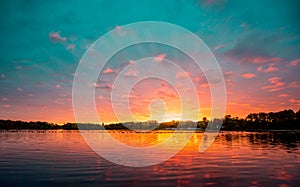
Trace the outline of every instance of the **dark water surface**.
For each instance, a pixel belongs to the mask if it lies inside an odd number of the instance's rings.
[[[97,155],[85,142],[78,131],[50,130],[46,131],[34,130],[20,131],[0,131],[0,186],[282,186],[300,186],[300,132],[221,132],[212,146],[206,152],[197,152],[203,133],[196,133],[187,146],[174,157],[158,165],[140,168],[134,168],[117,165],[106,160]],[[133,146],[147,146],[161,141],[171,133],[163,131],[152,133],[125,133],[121,131],[111,131],[113,137]]]

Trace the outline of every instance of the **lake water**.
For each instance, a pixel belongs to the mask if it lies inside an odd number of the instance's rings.
[[[121,166],[110,162],[97,155],[86,143],[78,131],[50,130],[46,131],[34,130],[24,130],[20,131],[0,131],[0,186],[282,186],[300,186],[300,132],[221,132],[210,148],[204,152],[198,152],[199,144],[204,133],[195,133],[187,146],[172,158],[160,164],[152,166],[137,168]],[[110,131],[113,137],[133,146],[147,146],[160,141],[157,137],[166,136],[171,132],[139,133],[131,133],[120,131]]]

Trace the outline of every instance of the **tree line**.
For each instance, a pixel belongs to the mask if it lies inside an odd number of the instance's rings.
[[[300,129],[300,109],[296,112],[290,109],[291,110],[285,110],[277,112],[273,112],[265,113],[266,112],[253,113],[249,114],[245,119],[236,117],[231,117],[230,115],[226,115],[222,126],[225,129],[231,130],[236,129],[242,129],[240,130],[249,129],[253,129],[274,130],[295,129]]]
[[[13,121],[11,120],[0,120],[0,129],[40,129],[44,130],[51,129],[62,129],[66,130],[87,129],[104,130],[102,129],[113,130],[166,130],[178,128],[186,129],[190,129],[205,130],[210,121],[205,117],[200,121],[195,122],[193,121],[175,121],[165,122],[159,123],[154,120],[143,122],[126,122],[122,123],[102,124],[84,124],[68,123],[61,125],[45,122],[38,121],[36,122]],[[226,115],[223,120],[223,123],[221,129],[224,130],[287,130],[300,129],[300,110],[296,112],[292,110],[282,110],[284,111],[264,113],[266,112],[252,113],[245,118],[231,117],[231,115]]]

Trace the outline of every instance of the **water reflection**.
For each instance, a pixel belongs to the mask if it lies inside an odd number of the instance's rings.
[[[205,153],[198,152],[199,144],[204,134],[200,133],[194,134],[187,146],[175,156],[161,164],[142,168],[131,168],[114,164],[100,157],[89,148],[78,131],[49,130],[51,131],[0,131],[0,174],[1,186],[28,185],[35,186],[72,185],[87,186],[141,186],[145,185],[154,186],[252,186],[298,186],[300,175],[300,139],[300,132],[221,132],[212,146]],[[170,131],[163,131],[151,133],[130,133],[126,131],[111,131],[111,135],[119,141],[132,146],[149,146],[161,142],[170,136]]]

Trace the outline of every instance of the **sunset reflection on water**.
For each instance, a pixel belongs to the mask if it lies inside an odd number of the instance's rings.
[[[76,184],[98,186],[140,186],[146,184],[152,186],[156,185],[165,186],[263,186],[298,186],[300,169],[299,132],[221,132],[213,144],[204,152],[199,152],[199,145],[204,133],[195,133],[184,149],[170,159],[158,165],[136,168],[121,166],[110,162],[98,156],[86,143],[78,131],[51,130],[47,131],[0,131],[0,177],[2,184],[9,185],[68,185]],[[171,135],[172,131],[156,131],[147,133],[124,131],[110,131],[111,136],[121,142],[130,146],[146,147],[162,142]]]

